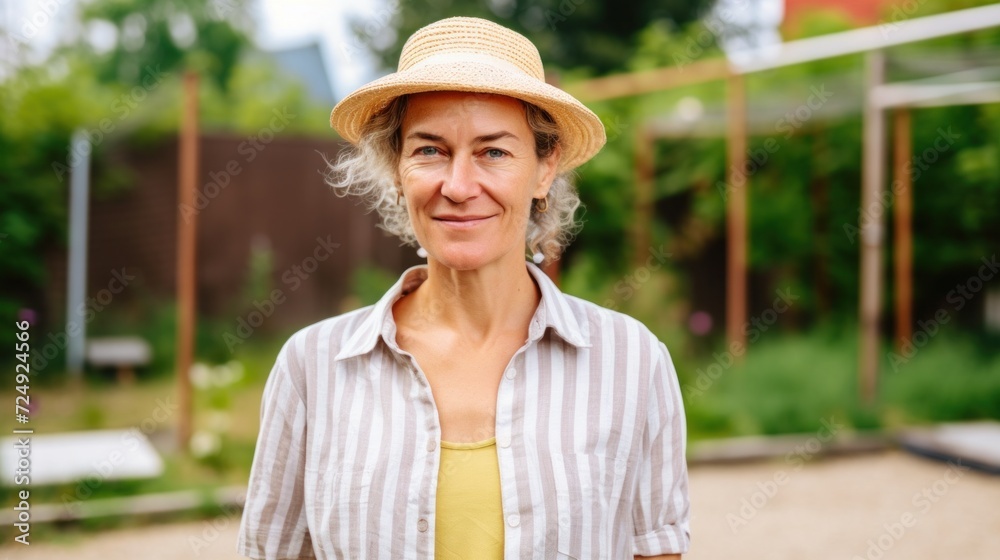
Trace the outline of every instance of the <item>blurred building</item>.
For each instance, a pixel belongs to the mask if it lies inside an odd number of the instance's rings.
[[[795,25],[803,16],[816,11],[828,11],[839,12],[845,15],[857,26],[865,26],[878,24],[881,17],[885,17],[887,10],[891,9],[892,2],[888,0],[784,0],[785,22],[789,25]]]
[[[276,62],[277,67],[289,77],[303,84],[311,100],[322,106],[333,107],[335,100],[330,77],[327,71],[320,42],[314,40],[301,46],[268,51],[266,54]]]

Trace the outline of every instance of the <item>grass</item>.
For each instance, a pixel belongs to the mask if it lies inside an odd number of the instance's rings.
[[[998,342],[955,332],[942,333],[905,363],[893,368],[889,355],[891,348],[885,347],[880,373],[879,396],[874,406],[861,405],[858,398],[856,330],[820,330],[805,334],[776,334],[751,347],[742,363],[722,367],[729,360],[712,357],[693,362],[681,376],[692,440],[731,435],[806,433],[820,429],[824,420],[833,418],[853,430],[889,429],[922,423],[1000,418],[1000,355],[987,351]]]
[[[222,439],[222,449],[213,459],[203,460],[176,451],[175,431],[179,416],[175,408],[177,392],[175,379],[166,372],[140,372],[139,381],[130,385],[121,385],[92,374],[82,386],[76,387],[65,381],[33,384],[30,393],[34,407],[30,424],[37,434],[104,429],[140,429],[160,451],[165,464],[165,473],[158,478],[137,480],[103,480],[93,477],[77,483],[42,486],[36,484],[30,485],[32,505],[75,503],[79,501],[185,490],[207,490],[230,485],[243,485],[247,482],[259,425],[260,400],[266,378],[281,345],[286,337],[282,335],[269,340],[256,340],[237,356],[246,371],[243,380],[225,390],[229,428]],[[125,518],[87,520],[70,524],[32,524],[32,538],[49,540],[71,530],[85,531],[100,528],[133,526],[138,518]],[[194,403],[194,430],[205,428],[217,404],[216,396],[210,392],[196,391]],[[15,487],[0,487],[0,504],[9,509],[15,502]],[[210,510],[160,516],[156,518],[191,519],[219,514]],[[12,401],[15,393],[9,389],[3,392],[4,397]],[[3,536],[12,535],[12,527],[0,529]]]
[[[245,483],[259,424],[259,409],[263,383],[257,379],[231,389],[231,428],[227,435],[224,452],[232,458],[227,469],[204,464],[188,455],[176,453],[174,437],[179,414],[174,407],[177,403],[175,382],[168,378],[158,378],[129,385],[90,384],[76,390],[67,384],[32,391],[32,403],[38,403],[29,423],[36,435],[87,430],[137,428],[164,452],[167,471],[161,478],[146,480],[105,482],[91,492],[89,497],[113,497],[141,492],[154,492]],[[63,486],[32,486],[32,496],[36,504],[76,493],[76,485]],[[201,427],[209,413],[203,394],[195,397],[195,429]],[[13,498],[11,488],[3,488],[0,492],[4,504],[9,504]]]

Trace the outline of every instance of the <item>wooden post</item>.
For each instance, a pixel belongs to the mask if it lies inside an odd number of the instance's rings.
[[[885,81],[885,54],[881,51],[872,51],[866,55],[866,78],[863,117],[863,137],[860,234],[860,243],[859,362],[859,390],[861,401],[870,405],[875,399],[878,373],[880,336],[879,331],[882,284],[881,262],[883,239],[884,207],[882,207],[885,175],[885,114],[872,97],[871,92]]]
[[[182,208],[194,208],[198,174],[198,76],[191,71],[184,75],[183,110],[179,140],[177,278],[177,325],[176,360],[179,407],[178,432],[178,445],[181,452],[186,453],[192,429],[192,392],[190,374],[193,359],[196,312],[196,212],[181,212]]]
[[[654,138],[647,126],[638,126],[634,140],[635,144],[634,151],[635,185],[633,202],[634,208],[633,241],[633,264],[637,267],[644,265],[648,249],[651,245],[651,228],[653,203],[654,177],[655,172],[654,165],[653,146]]]
[[[732,347],[735,342],[745,349],[746,340],[743,328],[747,321],[747,189],[750,181],[746,173],[747,127],[745,80],[741,74],[730,74],[727,80],[727,183],[725,192],[727,235],[726,300],[726,328],[728,344]],[[746,352],[739,352],[738,356],[743,357]]]
[[[893,189],[894,195],[894,268],[895,290],[896,348],[900,351],[903,344],[912,338],[912,245],[912,177],[908,169],[911,156],[911,112],[906,106],[894,110],[894,183],[897,187]]]
[[[724,57],[711,59],[695,60],[680,66],[673,65],[666,67],[601,77],[568,84],[563,89],[583,102],[591,102],[664,91],[688,85],[695,85],[711,81],[725,79],[729,74],[729,63]],[[554,85],[560,85],[549,80]]]

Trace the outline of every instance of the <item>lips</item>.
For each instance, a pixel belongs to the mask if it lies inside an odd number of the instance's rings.
[[[490,216],[480,215],[470,215],[466,216],[448,215],[441,215],[434,218],[435,219],[447,221],[471,221],[483,219],[487,218]]]
[[[443,225],[455,228],[471,228],[486,222],[494,216],[488,215],[442,215],[432,218]]]

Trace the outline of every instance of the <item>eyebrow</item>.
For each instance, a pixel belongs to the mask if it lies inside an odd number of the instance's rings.
[[[518,140],[518,137],[512,133],[507,131],[500,131],[492,134],[478,136],[473,139],[473,143],[480,143],[489,142],[508,137]],[[438,142],[444,142],[444,138],[438,135],[425,132],[416,131],[409,134],[406,138],[407,140],[415,138]]]

